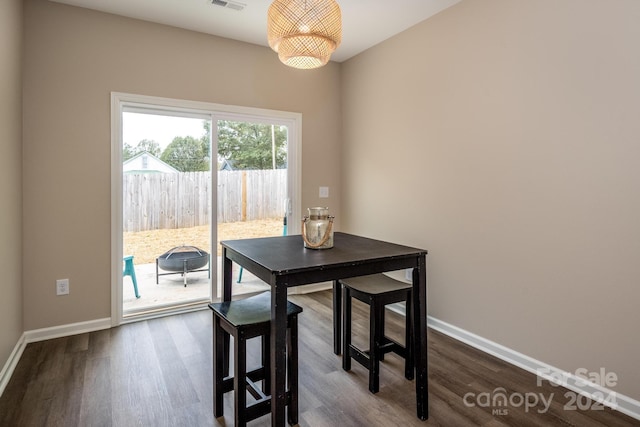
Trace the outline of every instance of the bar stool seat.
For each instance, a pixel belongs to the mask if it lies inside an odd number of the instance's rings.
[[[213,336],[214,414],[216,418],[223,416],[223,394],[234,390],[234,412],[235,426],[244,426],[248,422],[271,412],[270,342],[271,318],[271,292],[265,292],[245,299],[208,304],[214,315],[214,332]],[[291,425],[298,424],[298,360],[297,337],[297,315],[303,311],[298,305],[288,301],[287,308],[287,392],[288,420]],[[262,341],[261,367],[248,372],[246,360],[247,353],[246,340],[260,336]],[[225,333],[234,337],[234,372],[232,377],[227,376],[229,368],[228,352],[225,352]],[[247,407],[246,390],[257,400]],[[256,383],[263,381],[260,389]]]
[[[412,285],[394,279],[383,274],[376,274],[363,276],[340,280],[342,286],[344,303],[343,314],[343,369],[348,372],[351,368],[351,358],[369,370],[369,390],[373,393],[379,392],[379,362],[384,359],[385,353],[394,352],[405,359],[405,377],[410,380],[414,378],[414,362],[411,332],[411,316],[412,310],[411,297]],[[361,350],[351,343],[352,297],[369,305],[370,309],[369,350]],[[403,301],[406,303],[405,339],[405,346],[385,336],[385,305]]]

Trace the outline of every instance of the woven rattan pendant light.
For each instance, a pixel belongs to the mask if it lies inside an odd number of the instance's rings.
[[[331,55],[340,44],[342,36],[341,11],[339,6],[335,0],[275,0],[270,6],[268,12],[267,32],[269,45],[279,55],[279,59],[285,64],[294,68],[309,69],[320,67],[326,64],[329,60]]]

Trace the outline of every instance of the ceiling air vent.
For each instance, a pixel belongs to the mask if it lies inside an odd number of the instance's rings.
[[[212,5],[215,5],[227,8],[238,11],[240,11],[244,9],[246,5],[238,2],[233,1],[219,0],[209,0]]]

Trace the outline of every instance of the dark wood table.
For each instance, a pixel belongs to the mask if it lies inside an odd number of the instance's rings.
[[[428,419],[427,335],[426,330],[426,250],[409,247],[344,233],[336,232],[334,236],[334,248],[319,250],[305,249],[300,235],[222,241],[223,301],[230,301],[232,296],[232,263],[235,262],[271,286],[271,334],[272,426],[284,426],[286,421],[286,312],[287,290],[290,287],[333,280],[334,316],[334,352],[340,355],[341,294],[337,280],[345,278],[412,268],[414,312],[413,324],[415,351],[417,416],[422,420]]]

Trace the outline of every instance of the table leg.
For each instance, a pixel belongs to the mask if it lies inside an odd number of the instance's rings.
[[[413,315],[414,347],[416,376],[415,377],[417,410],[417,416],[422,420],[427,420],[429,415],[428,400],[428,381],[427,358],[427,340],[426,317],[427,309],[426,286],[426,258],[422,256],[418,258],[418,267],[413,269],[412,280],[413,278],[413,302],[414,306]]]
[[[337,356],[341,354],[341,330],[342,308],[342,292],[341,287],[338,280],[333,281],[333,330],[334,348],[334,352]]]
[[[222,259],[222,301],[231,301],[232,297],[232,261],[226,257],[226,248],[223,247],[221,261]],[[229,365],[230,343],[230,335],[225,332],[223,342],[223,352],[224,356],[223,361],[223,371],[225,377],[229,375]]]
[[[271,380],[271,425],[277,427],[284,427],[286,418],[285,416],[286,398],[286,344],[287,322],[287,287],[283,284],[271,283]]]
[[[230,301],[232,298],[232,262],[226,255],[227,249],[223,247],[221,261],[222,259],[222,301]]]

